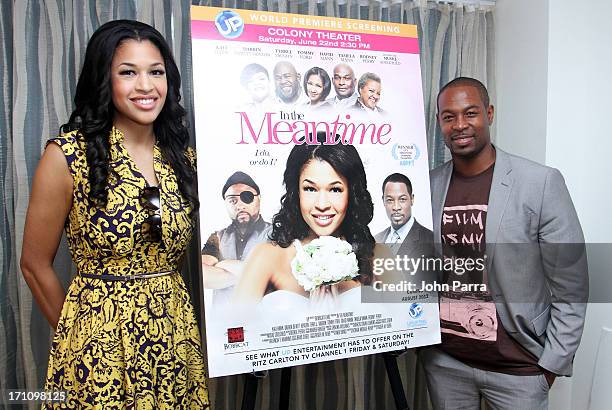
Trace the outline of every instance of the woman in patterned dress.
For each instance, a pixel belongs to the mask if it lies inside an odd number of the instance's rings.
[[[61,408],[200,409],[209,406],[200,336],[189,295],[178,271],[178,262],[191,238],[198,201],[195,195],[195,165],[193,152],[188,146],[188,131],[182,123],[185,112],[180,103],[180,75],[169,48],[160,33],[148,25],[133,21],[120,20],[103,24],[93,35],[88,45],[75,96],[75,109],[64,129],[72,130],[49,140],[35,175],[26,220],[21,262],[23,275],[42,311],[55,331],[50,353],[45,390],[66,392],[66,402],[53,404]],[[64,227],[72,257],[78,272],[65,293],[52,265]]]

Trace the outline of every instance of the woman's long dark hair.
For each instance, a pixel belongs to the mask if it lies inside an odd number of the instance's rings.
[[[355,147],[351,145],[344,145],[339,142],[335,145],[323,145],[326,138],[326,133],[317,133],[317,140],[321,145],[312,145],[304,144],[294,146],[288,157],[284,177],[286,192],[282,197],[280,211],[273,217],[273,228],[270,238],[281,247],[289,247],[295,239],[302,240],[308,236],[310,229],[300,213],[300,200],[299,177],[308,161],[316,160],[325,161],[330,164],[337,173],[347,179],[349,200],[346,215],[339,229],[338,234],[351,244],[359,262],[360,281],[365,284],[370,283],[372,276],[372,260],[374,251],[375,241],[368,226],[373,217],[373,205],[370,193],[367,189],[367,182],[366,175],[362,161]]]
[[[77,129],[86,142],[86,157],[89,167],[88,179],[90,187],[89,198],[99,206],[105,207],[108,201],[107,181],[109,174],[110,144],[109,135],[112,128],[115,109],[112,99],[111,76],[111,63],[116,49],[126,40],[149,41],[157,47],[164,60],[168,90],[164,106],[153,125],[157,143],[163,156],[175,172],[179,189],[184,198],[192,204],[192,210],[196,210],[199,204],[195,191],[195,170],[186,154],[189,138],[188,131],[183,122],[186,112],[180,104],[180,74],[166,41],[156,29],[144,23],[128,20],[116,20],[104,24],[97,29],[90,39],[86,50],[84,64],[78,81],[74,100],[75,106],[68,123],[62,126],[63,131]]]

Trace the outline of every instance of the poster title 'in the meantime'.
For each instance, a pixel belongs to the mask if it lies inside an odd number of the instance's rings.
[[[261,143],[265,144],[282,145],[293,144],[300,145],[305,143],[311,145],[334,145],[340,143],[346,145],[360,144],[387,145],[391,140],[392,127],[390,123],[380,123],[351,120],[351,114],[343,114],[342,120],[340,114],[330,121],[308,121],[304,119],[304,114],[296,111],[286,112],[267,112],[260,116],[250,116],[246,111],[235,112],[240,117],[241,125],[241,132],[240,139],[237,144]],[[319,142],[316,137],[318,132],[325,132],[327,137],[323,143]]]

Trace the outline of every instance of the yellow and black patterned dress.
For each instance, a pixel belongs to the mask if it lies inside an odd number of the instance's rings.
[[[141,223],[149,215],[140,202],[141,191],[148,184],[124,148],[122,132],[113,128],[110,137],[110,163],[108,204],[105,209],[97,208],[89,199],[88,168],[85,156],[85,141],[74,132],[49,140],[60,146],[64,153],[74,182],[72,207],[65,227],[71,254],[80,274],[132,275],[173,270],[172,274],[159,277],[124,281],[111,281],[75,276],[69,287],[51,349],[45,389],[49,391],[67,391],[68,401],[62,404],[54,404],[53,408],[156,409],[204,409],[209,405],[200,335],[186,286],[177,270],[177,265],[190,240],[193,230],[189,203],[181,196],[174,173],[156,145],[154,151],[154,168],[160,183],[162,226],[162,242],[146,242],[140,232]]]

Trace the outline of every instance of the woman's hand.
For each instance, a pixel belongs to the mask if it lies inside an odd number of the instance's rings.
[[[310,307],[316,311],[335,310],[337,302],[337,298],[340,292],[339,289],[339,283],[328,285],[323,285],[311,291],[310,292]]]
[[[310,302],[316,304],[324,302],[330,300],[334,301],[339,294],[338,287],[338,283],[328,285],[323,285],[316,288],[310,292]]]
[[[40,161],[34,177],[25,224],[20,265],[24,278],[31,289],[34,297],[51,326],[55,329],[57,325],[65,297],[65,292],[52,266],[61,238],[64,225],[72,204],[73,183],[64,154],[58,145],[51,143],[47,147]]]

